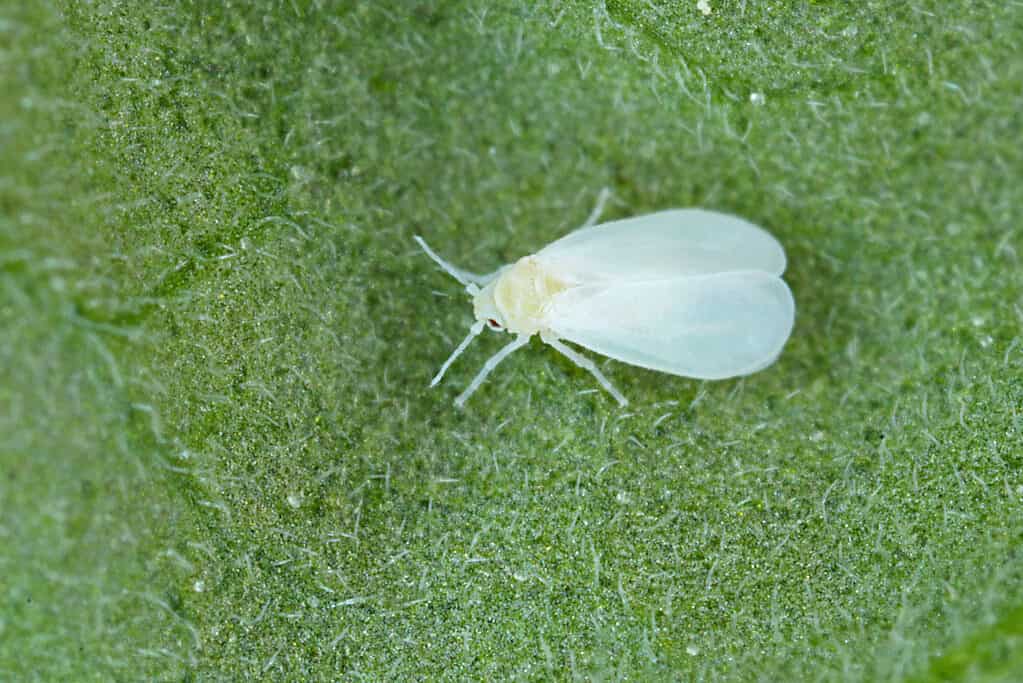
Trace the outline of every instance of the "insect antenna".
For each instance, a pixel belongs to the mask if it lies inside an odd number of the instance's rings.
[[[429,257],[446,272],[466,287],[482,281],[484,277],[477,274],[462,270],[449,263],[434,252],[420,236],[415,235],[414,239]]]

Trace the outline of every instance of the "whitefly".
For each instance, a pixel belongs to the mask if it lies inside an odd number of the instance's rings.
[[[464,285],[473,302],[475,323],[432,380],[431,386],[437,385],[453,362],[485,327],[513,334],[516,338],[493,355],[454,402],[461,407],[501,361],[535,335],[591,374],[623,407],[628,402],[591,360],[567,345],[566,341],[626,363],[679,376],[713,380],[752,374],[775,362],[792,330],[795,306],[791,291],[781,277],[787,263],[783,247],[770,233],[740,217],[701,209],[676,209],[595,225],[607,195],[606,191],[586,224],[537,252],[484,276],[457,268],[440,257],[418,235],[414,239],[439,266]]]

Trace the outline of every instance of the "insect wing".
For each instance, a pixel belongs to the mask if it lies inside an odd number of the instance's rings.
[[[770,364],[780,353],[794,323],[794,303],[789,287],[779,278],[766,272],[742,271],[694,277],[627,283],[601,283],[584,285],[564,291],[554,297],[549,312],[550,328],[558,336],[604,355],[630,364],[678,375],[702,379],[720,379],[752,373]]]
[[[536,258],[546,267],[567,281],[585,283],[609,280],[622,281],[645,281],[725,272],[755,270],[778,276],[784,271],[786,263],[784,250],[775,238],[754,224],[732,215],[699,209],[675,209],[579,229],[552,243],[536,254]]]

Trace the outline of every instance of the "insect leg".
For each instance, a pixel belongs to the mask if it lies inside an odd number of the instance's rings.
[[[469,334],[463,340],[444,363],[436,375],[430,383],[430,387],[436,386],[441,380],[447,370],[454,361],[467,347],[471,342],[483,329],[485,323],[482,321],[478,321],[471,326]]]
[[[580,354],[553,337],[540,335],[544,342],[548,344],[568,358],[580,367],[588,371],[594,376],[604,389],[608,391],[618,402],[624,408],[628,403],[627,399],[616,389],[591,360]]]
[[[519,348],[527,344],[529,340],[529,335],[519,335],[516,339],[508,344],[491,357],[484,365],[466,389],[455,399],[455,403],[460,409],[466,401],[482,383],[491,371],[506,357]]]
[[[422,238],[417,235],[413,238],[429,257],[446,272],[462,284],[468,286],[472,284],[484,285],[492,278],[493,274],[481,275],[460,269],[442,258],[432,250]]]
[[[595,225],[603,211],[605,205],[611,195],[610,191],[607,187],[603,187],[598,196],[597,203],[586,221],[581,227],[583,228]]]

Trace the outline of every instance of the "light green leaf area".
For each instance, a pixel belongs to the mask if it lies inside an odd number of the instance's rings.
[[[367,2],[163,3],[66,0],[58,5],[8,2],[0,13],[0,680],[626,680],[1023,681],[1023,235],[1023,89],[1023,9],[1018,2],[754,2],[723,0],[667,2]],[[415,247],[414,233],[459,266],[482,273],[536,250],[584,222],[604,186],[612,192],[605,219],[692,205],[738,214],[768,228],[786,247],[797,326],[778,363],[746,379],[702,383],[593,358],[632,402],[623,410],[582,370],[536,340],[503,363],[460,412],[451,402],[503,340],[485,332],[434,390],[426,385],[472,321],[466,294]]]

